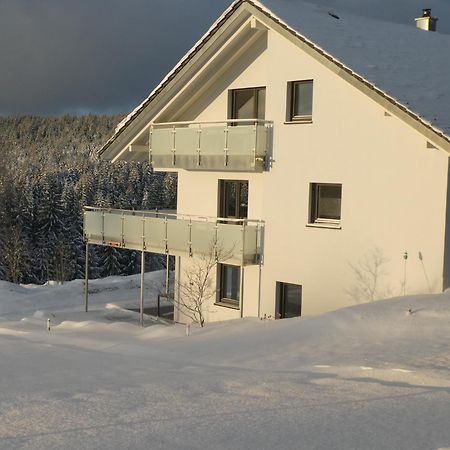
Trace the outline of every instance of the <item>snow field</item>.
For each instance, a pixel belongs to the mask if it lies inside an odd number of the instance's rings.
[[[91,312],[83,312],[82,282],[76,281],[63,286],[19,287],[1,283],[0,290],[0,435],[0,449],[105,449],[207,449],[444,449],[450,446],[449,414],[450,410],[450,326],[450,293],[400,298],[351,307],[315,317],[268,321],[251,318],[208,325],[203,329],[192,327],[188,338],[183,325],[164,325],[147,318],[148,327],[137,326],[137,314],[120,308],[124,304],[136,306],[139,298],[138,281],[133,276],[92,281]],[[154,280],[158,283],[162,274],[149,274],[146,297],[151,301]],[[48,316],[52,318],[52,330],[45,329]]]

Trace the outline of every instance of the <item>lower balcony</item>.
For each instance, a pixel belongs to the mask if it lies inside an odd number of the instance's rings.
[[[241,266],[258,264],[262,257],[262,244],[263,222],[255,220],[241,219],[226,219],[161,213],[157,211],[141,211],[106,209],[91,207],[85,207],[84,216],[84,235],[87,243],[179,256],[197,256],[215,254],[219,261]]]

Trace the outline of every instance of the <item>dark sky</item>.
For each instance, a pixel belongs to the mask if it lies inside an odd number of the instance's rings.
[[[231,0],[0,0],[0,115],[19,114],[34,114],[57,115],[64,113],[126,113],[140,103],[160,80],[200,37],[231,2]],[[309,0],[313,3],[332,8],[340,14],[344,10],[382,18],[397,22],[411,23],[422,6],[431,7],[440,18],[440,31],[450,33],[450,0],[427,0],[426,5],[420,0]],[[299,0],[279,0],[294,2]],[[442,15],[448,16],[446,22]]]

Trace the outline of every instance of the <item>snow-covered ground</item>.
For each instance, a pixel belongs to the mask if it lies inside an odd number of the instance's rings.
[[[22,287],[0,282],[0,449],[296,449],[436,449],[450,447],[450,294],[406,297],[351,307],[317,317],[267,321],[248,319],[208,325],[203,329],[192,328],[188,337],[184,326],[161,324],[147,318],[147,328],[137,325],[138,314],[121,309],[117,305],[138,306],[139,280],[135,277],[116,277],[90,282],[91,312],[83,312],[83,285],[79,280],[62,286]],[[146,296],[153,298],[161,282],[162,274],[148,274]],[[46,329],[47,317],[52,319],[51,332]]]

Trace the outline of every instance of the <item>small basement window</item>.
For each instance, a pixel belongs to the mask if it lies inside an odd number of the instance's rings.
[[[341,208],[342,188],[342,184],[315,183],[311,183],[310,188],[310,223],[315,224],[327,224],[336,225],[340,224],[341,218]]]
[[[312,122],[313,90],[313,80],[303,80],[301,81],[293,81],[288,83],[287,108],[286,120],[289,122]]]

